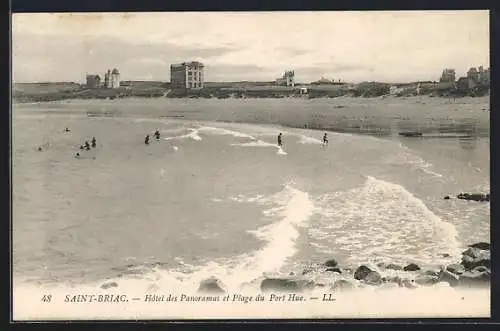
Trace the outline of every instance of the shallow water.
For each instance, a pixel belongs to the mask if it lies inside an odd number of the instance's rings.
[[[70,288],[97,288],[105,281],[116,281],[119,289],[144,291],[152,286],[194,293],[203,277],[217,276],[233,291],[246,284],[258,291],[255,280],[265,273],[299,273],[308,266],[335,257],[341,265],[353,267],[368,262],[417,263],[426,267],[455,262],[466,245],[479,241],[489,241],[489,204],[442,198],[462,192],[489,192],[489,138],[406,138],[393,135],[382,138],[329,132],[329,146],[321,146],[321,131],[256,125],[153,118],[149,116],[86,117],[76,110],[74,114],[37,113],[21,107],[13,111],[13,249],[15,282],[18,293],[28,289],[58,286],[64,294]],[[97,136],[98,148],[82,152],[82,159],[73,158],[80,144],[93,136]],[[144,135],[160,129],[163,138],[145,146]],[[278,130],[284,134],[284,148],[278,148],[275,141]],[[38,141],[46,147],[42,152],[36,151]],[[71,127],[71,133],[63,132],[64,127]],[[482,301],[485,308],[489,310],[489,302]]]

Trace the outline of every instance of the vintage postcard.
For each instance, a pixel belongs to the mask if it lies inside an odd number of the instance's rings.
[[[12,225],[13,321],[35,320],[180,319],[490,317],[490,264],[489,11],[360,12],[243,12],[51,13],[13,14],[12,19]]]

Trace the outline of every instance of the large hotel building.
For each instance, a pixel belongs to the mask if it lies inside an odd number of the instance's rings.
[[[184,62],[180,64],[173,64],[170,66],[171,76],[170,80],[171,82],[171,88],[186,89],[203,88],[204,84],[204,65],[199,62],[194,61],[192,62]]]

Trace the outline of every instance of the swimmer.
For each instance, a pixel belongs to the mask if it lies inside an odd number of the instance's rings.
[[[80,154],[78,151],[75,156],[75,158],[80,158]]]

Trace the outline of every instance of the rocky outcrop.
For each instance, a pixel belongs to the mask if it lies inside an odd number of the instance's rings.
[[[201,281],[198,290],[199,293],[205,293],[218,294],[225,293],[225,285],[218,278],[212,277],[211,278],[205,279]]]
[[[372,285],[379,285],[382,283],[382,279],[380,273],[375,270],[373,270],[368,267],[364,265],[362,265],[355,271],[354,275],[354,279],[362,281],[367,284]]]
[[[491,257],[490,250],[475,248],[477,247],[470,247],[462,253],[462,261],[461,263],[466,271],[471,270],[478,266],[482,266],[486,267],[490,270],[491,262]]]
[[[451,264],[445,267],[446,270],[456,275],[461,275],[464,271],[465,273],[465,268],[460,264]]]
[[[412,263],[408,265],[403,268],[404,271],[416,271],[420,270],[420,267],[417,265],[413,263]]]
[[[323,264],[327,267],[336,267],[338,266],[338,262],[335,259],[331,259],[327,261]]]
[[[475,248],[483,250],[487,250],[490,251],[491,249],[491,245],[488,243],[483,242],[479,242],[468,246],[468,247]]]
[[[491,274],[489,270],[485,271],[480,271],[477,269],[470,271],[466,271],[462,274],[461,274],[456,286],[467,287],[479,287],[490,286]]]
[[[457,195],[458,200],[459,199],[472,201],[483,202],[489,202],[490,200],[490,194],[474,193],[473,194],[467,193],[461,193]]]
[[[261,282],[260,289],[263,291],[288,291],[299,292],[308,289],[314,288],[314,281],[308,279],[290,278],[266,278]]]

